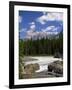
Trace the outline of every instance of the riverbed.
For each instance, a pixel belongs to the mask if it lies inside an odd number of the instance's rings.
[[[40,69],[36,71],[36,72],[40,73],[38,72],[47,71],[48,69],[48,65],[53,62],[58,60],[61,61],[62,61],[62,58],[55,58],[52,56],[24,56],[23,61],[24,59],[24,63],[25,65],[38,63],[40,67]]]

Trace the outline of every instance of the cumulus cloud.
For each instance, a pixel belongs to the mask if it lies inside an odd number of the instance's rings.
[[[35,30],[36,27],[35,22],[31,22],[29,23],[30,27],[30,30]]]
[[[35,30],[36,28],[36,26],[34,22],[29,23],[30,25],[29,29],[26,33],[26,38],[29,39],[34,36],[36,35],[37,31]]]
[[[52,31],[57,32],[57,31],[60,27],[59,26],[54,28],[53,27]]]
[[[22,28],[19,32],[21,33],[22,32],[26,32],[27,29],[26,28]]]
[[[42,29],[42,31],[47,33],[47,35],[52,34],[58,34],[59,25],[58,27],[54,26],[49,26],[44,29]]]
[[[35,29],[36,25],[35,27],[35,24],[34,24],[30,26],[30,29],[33,29],[31,30]]]
[[[35,25],[35,22],[30,22],[32,23],[28,23],[31,25]]]
[[[43,15],[39,17],[38,17],[36,21],[41,23],[42,24],[46,24],[47,21],[52,21],[56,20],[59,21],[63,21],[63,13],[60,13],[56,12],[58,13],[54,13],[50,12],[46,13],[43,12]]]
[[[46,32],[52,30],[56,28],[55,26],[49,26],[44,29],[41,30],[44,32]]]
[[[47,19],[46,15],[42,15],[41,17],[37,18],[37,20],[35,21],[42,23],[40,24],[45,24]]]
[[[48,37],[49,34],[49,36],[54,34],[56,34],[54,35],[58,34],[58,31],[57,31],[59,27],[53,26],[49,26],[43,29],[40,30],[42,31],[37,31],[36,28],[35,22],[31,22],[30,24],[29,22],[30,26],[29,28],[26,32],[26,37],[24,38],[28,39],[32,39],[31,38],[35,39],[39,38],[39,39]]]

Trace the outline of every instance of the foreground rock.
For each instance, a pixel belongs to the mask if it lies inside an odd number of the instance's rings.
[[[39,69],[39,64],[35,63],[36,64],[29,64],[25,66],[24,67],[24,68],[26,72],[29,71],[28,73],[32,73]]]
[[[39,64],[35,63],[36,64],[29,64],[24,66],[24,76],[22,77],[27,78],[32,78],[32,77],[35,73],[36,70],[39,70],[40,66],[39,68]]]
[[[59,74],[63,74],[63,61],[56,61],[48,65],[48,70],[49,72],[53,72]]]

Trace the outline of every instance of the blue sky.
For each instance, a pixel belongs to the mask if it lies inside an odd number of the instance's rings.
[[[25,39],[23,38],[30,39],[33,37],[41,36],[39,37],[45,37],[49,35],[56,34],[54,35],[58,34],[62,29],[63,31],[63,13],[57,12],[41,12],[37,11],[39,12],[35,11],[19,11],[19,27],[20,39]]]

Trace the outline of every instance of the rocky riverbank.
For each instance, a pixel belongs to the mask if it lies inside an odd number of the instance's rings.
[[[60,60],[54,60],[54,61],[51,61],[51,60],[49,61],[49,60],[46,60],[46,66],[47,68],[44,67],[44,69],[41,70],[41,68],[43,68],[44,65],[45,65],[44,59],[43,61],[44,63],[42,63],[42,61],[38,61],[36,60],[38,63],[35,63],[35,59],[34,60],[33,59],[32,60],[30,59],[31,61],[33,61],[33,63],[28,63],[28,60],[27,60],[27,64],[24,64],[25,65],[21,64],[21,68],[22,68],[22,70],[20,74],[21,74],[22,77],[20,79],[28,79],[28,78],[50,78],[50,77],[62,77],[63,76],[63,60],[60,61]],[[47,61],[49,61],[49,63]],[[26,58],[27,59],[27,58]],[[29,61],[30,62],[30,61]],[[51,61],[51,62],[50,61]],[[24,62],[23,63],[24,63]],[[42,65],[42,66],[41,66]]]

